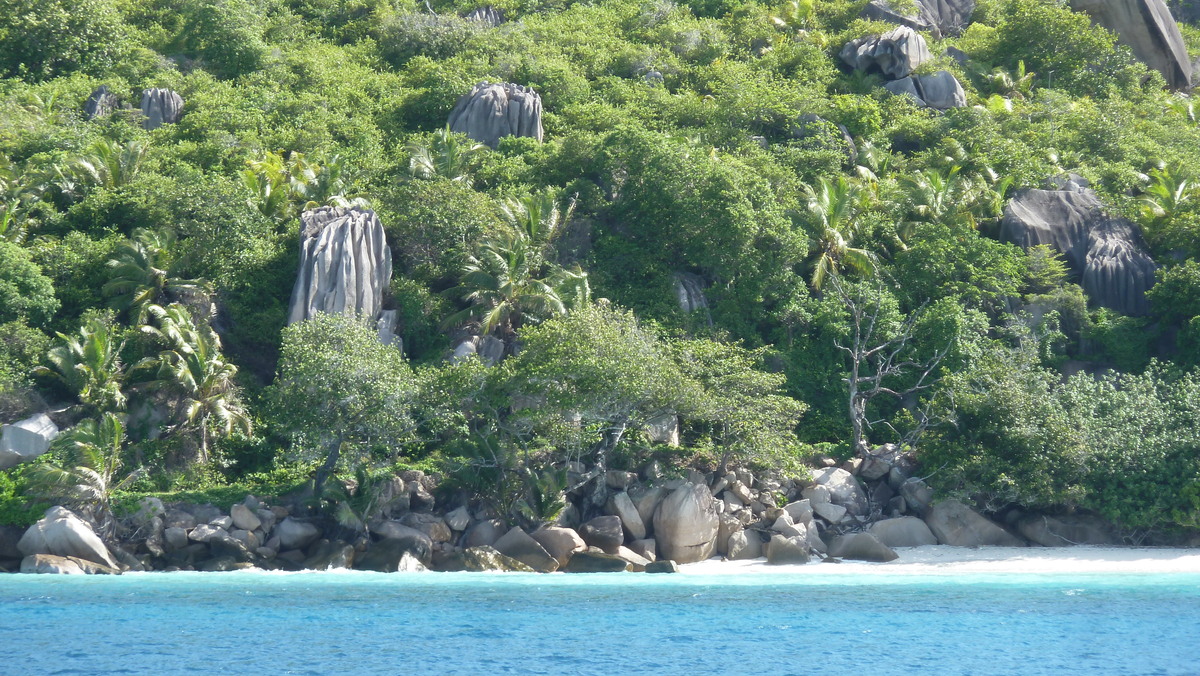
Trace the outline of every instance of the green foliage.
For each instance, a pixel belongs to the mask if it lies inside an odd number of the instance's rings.
[[[652,330],[640,324],[632,314],[600,303],[521,331],[522,352],[502,365],[508,380],[507,392],[536,400],[540,404],[513,413],[534,429],[541,429],[556,447],[576,457],[593,455],[602,466],[608,454],[618,447],[627,432],[639,430],[652,420],[670,413],[687,413],[695,407],[698,388],[694,381],[684,376],[665,345]],[[578,426],[562,424],[572,416],[578,416]]]
[[[349,188],[344,159],[337,155],[322,160],[309,160],[301,152],[292,152],[285,158],[282,154],[267,152],[261,160],[248,160],[246,169],[241,172],[242,183],[253,196],[251,202],[262,215],[280,222],[291,221],[303,211],[326,205],[346,207],[362,203],[348,198],[343,193]]]
[[[1200,223],[1193,168],[1200,160],[1200,125],[1187,97],[1162,93],[1162,82],[1083,15],[1043,0],[979,0],[971,25],[950,43],[971,55],[967,65],[949,64],[978,105],[933,114],[881,91],[877,76],[843,73],[836,52],[847,41],[885,28],[860,17],[862,2],[499,1],[506,22],[495,28],[461,18],[475,3],[398,0],[144,0],[14,0],[0,22],[0,197],[0,257],[0,412],[24,412],[37,402],[77,395],[93,418],[129,397],[131,453],[162,469],[138,481],[138,490],[258,488],[247,472],[274,467],[298,482],[320,459],[374,476],[404,449],[486,499],[499,515],[533,526],[561,505],[565,460],[588,456],[633,469],[653,455],[672,465],[787,461],[816,442],[849,448],[843,346],[854,333],[853,318],[832,287],[879,273],[884,336],[915,315],[910,350],[920,357],[946,350],[941,369],[962,379],[957,398],[919,397],[920,403],[961,404],[980,438],[941,427],[929,451],[960,478],[976,475],[998,500],[1084,505],[1101,479],[1056,457],[1081,439],[1124,438],[1086,421],[1049,365],[1082,358],[1137,371],[1174,336],[1180,366],[1200,355],[1200,315],[1191,311]],[[1087,176],[1111,212],[1138,219],[1163,273],[1148,320],[1087,311],[1083,293],[1049,251],[998,244],[997,219],[1011,188],[1031,187],[1067,170]],[[363,204],[368,197],[383,222],[396,266],[386,306],[398,310],[407,354],[427,365],[412,374],[396,350],[382,352],[367,329],[319,331],[290,327],[277,363],[295,269],[297,216],[313,206]],[[505,138],[493,152],[445,129],[447,115],[459,98],[482,79],[531,85],[543,96],[546,139]],[[205,374],[220,374],[222,397],[241,379],[245,415],[277,436],[226,438],[213,446],[222,462],[178,466],[226,424],[203,423]],[[169,86],[188,102],[181,122],[145,133],[131,110],[84,122],[78,107],[102,83],[133,108],[143,87]],[[531,340],[544,361],[519,356],[496,367],[444,363],[450,319],[499,329],[515,348]],[[649,446],[631,430],[664,406],[682,417],[683,447]],[[879,398],[870,407],[879,439],[915,421],[920,409]],[[1114,473],[1159,465],[1141,448],[1104,456]],[[699,282],[707,307],[684,313],[677,297],[677,280]],[[168,435],[140,441],[152,406],[171,410]],[[47,380],[27,377],[54,330],[61,332]],[[1000,371],[1014,344],[1029,352],[1025,383]],[[149,311],[174,301],[194,309],[171,329]],[[589,307],[591,289],[636,313]],[[337,401],[344,385],[351,417],[312,401]],[[112,325],[96,313],[110,302],[129,327]],[[1022,471],[1058,465],[1068,468],[1045,481]],[[1137,486],[1131,499],[1179,510]],[[1168,492],[1198,495],[1200,487],[1167,482]],[[150,358],[127,380],[120,362]],[[1076,387],[1079,401],[1119,401]],[[1171,403],[1160,420],[1187,414]]]
[[[52,506],[49,502],[34,499],[30,494],[29,477],[29,464],[0,472],[0,525],[13,526],[25,528],[39,520],[47,509]]]
[[[157,325],[142,325],[142,332],[152,337],[164,348],[157,357],[145,359],[134,368],[149,370],[154,376],[145,386],[164,395],[171,404],[174,416],[180,426],[195,428],[200,434],[199,462],[208,463],[209,434],[213,432],[228,438],[235,430],[250,434],[251,422],[240,400],[234,381],[238,368],[223,357],[220,339],[212,327],[196,321],[191,312],[183,305],[173,304],[165,308],[155,305],[149,306],[148,314],[153,316]]]
[[[1150,362],[1151,348],[1157,338],[1157,332],[1149,329],[1147,318],[1123,316],[1108,308],[1101,308],[1093,311],[1090,324],[1085,327],[1084,338],[1088,345],[1089,351],[1099,360],[1111,364],[1121,372],[1140,372]]]
[[[966,223],[945,223],[938,221],[917,226],[908,241],[907,250],[896,253],[894,269],[907,305],[913,308],[928,299],[947,297],[959,300],[965,307],[982,309],[997,316],[1010,299],[1018,297],[1026,270],[1025,257],[1019,248],[984,237]]]
[[[104,412],[99,419],[87,419],[54,440],[52,461],[36,463],[29,469],[30,495],[91,514],[99,526],[100,533],[108,538],[112,538],[114,525],[112,509],[113,495],[133,482],[142,471],[123,473],[121,456],[125,438],[125,428],[119,416],[111,412]]]
[[[373,451],[387,452],[393,457],[410,441],[415,424],[411,410],[418,391],[412,371],[398,350],[380,343],[373,328],[352,316],[322,315],[285,327],[276,381],[267,391],[273,424],[277,432],[290,438],[295,457],[307,461],[320,458],[324,463],[317,478],[317,492],[343,456],[351,470],[368,460]]]
[[[184,19],[176,44],[182,50],[200,59],[204,65],[223,77],[235,77],[256,70],[262,66],[269,50],[263,39],[265,17],[260,14],[258,3],[241,0],[186,0],[178,10]]]
[[[1153,529],[1195,524],[1200,512],[1188,496],[1200,479],[1196,453],[1200,440],[1195,429],[1196,397],[1200,383],[1195,373],[1175,373],[1155,364],[1142,376],[1112,375],[1096,378],[1082,373],[1061,384],[1056,374],[1037,367],[1035,356],[1025,351],[997,351],[970,374],[954,375],[958,412],[957,429],[938,434],[923,450],[922,461],[939,470],[932,476],[940,487],[956,490],[998,507],[1011,502],[1033,507],[1067,505],[1093,510],[1129,529]]]
[[[546,261],[552,243],[575,207],[573,202],[561,209],[556,191],[549,190],[519,200],[510,200],[501,207],[502,219],[507,228],[481,243],[476,252],[465,257],[459,285],[446,292],[470,304],[466,309],[447,318],[446,325],[467,322],[477,323],[481,334],[495,333],[510,341],[524,324],[535,324],[584,304],[591,300],[587,274],[580,270],[568,271]]]
[[[769,467],[787,466],[795,461],[800,446],[793,430],[807,406],[782,393],[786,378],[783,374],[766,372],[763,363],[767,354],[766,348],[747,350],[739,346],[707,340],[684,340],[673,344],[677,362],[685,375],[699,383],[701,392],[695,409],[688,418],[689,425],[709,438],[721,452],[717,472],[722,474],[729,462]]]
[[[855,245],[864,239],[864,221],[858,217],[866,208],[871,197],[869,189],[853,180],[839,177],[833,180],[820,179],[817,185],[804,187],[808,211],[813,220],[815,233],[810,242],[810,251],[814,258],[810,264],[813,270],[810,282],[814,290],[820,291],[828,277],[840,274],[843,268],[851,269],[861,274],[868,274],[875,269],[875,257],[873,253]]]
[[[1037,85],[1060,88],[1076,93],[1097,94],[1105,91],[1107,82],[1133,62],[1127,51],[1116,50],[1114,34],[1100,27],[1093,26],[1086,14],[1073,12],[1066,5],[1042,0],[1011,0],[1006,6],[990,47],[983,56],[985,60],[1013,71],[1018,71],[1020,62],[1039,75]]]
[[[427,180],[439,177],[455,182],[467,180],[479,154],[485,150],[486,146],[470,141],[465,135],[452,133],[448,126],[433,133],[429,146],[413,141],[406,147],[410,154],[408,169],[413,177]]]
[[[15,244],[0,240],[0,323],[20,321],[37,327],[46,326],[52,316],[59,309],[59,302],[55,297],[55,291],[50,279],[46,277],[28,252]]]
[[[393,255],[393,259],[404,276],[427,280],[447,278],[455,274],[462,255],[469,245],[495,232],[499,226],[497,208],[492,200],[462,183],[439,178],[426,181],[408,181],[383,191],[378,199],[381,217]]]
[[[1154,315],[1163,321],[1179,327],[1179,333],[1176,339],[1180,363],[1193,366],[1200,365],[1200,261],[1188,260],[1181,264],[1157,271],[1158,282],[1147,294]]]
[[[398,15],[385,21],[380,28],[378,39],[381,55],[384,60],[396,67],[402,66],[415,56],[420,55],[435,59],[445,59],[463,50],[472,38],[486,30],[483,24],[453,15],[431,14],[414,12]]]
[[[113,68],[131,50],[130,34],[115,3],[110,0],[11,0],[0,14],[0,69],[6,77],[19,77],[35,81],[47,79],[80,70],[93,74],[101,74]]]
[[[99,413],[123,410],[127,397],[122,390],[124,378],[124,367],[120,355],[125,343],[120,330],[102,319],[93,317],[87,320],[80,328],[77,336],[57,333],[59,344],[49,350],[46,356],[47,366],[39,366],[35,373],[53,378],[62,384],[69,392],[77,397],[87,410]]]
[[[151,307],[180,297],[185,292],[204,292],[206,284],[200,281],[180,279],[172,266],[167,265],[165,269],[156,266],[167,264],[158,259],[163,258],[174,237],[167,231],[160,233],[139,229],[134,231],[132,238],[121,245],[108,263],[112,275],[100,290],[109,298],[109,305],[114,309],[127,312],[132,323],[145,324]]]

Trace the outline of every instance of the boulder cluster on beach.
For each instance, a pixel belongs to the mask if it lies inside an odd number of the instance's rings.
[[[815,560],[891,561],[898,558],[895,548],[940,544],[962,546],[1115,544],[1109,525],[1091,517],[1016,513],[999,524],[956,500],[935,501],[932,491],[916,476],[913,458],[893,446],[880,446],[865,457],[840,464],[825,458],[805,479],[758,476],[746,470],[663,478],[654,463],[639,472],[572,468],[576,478],[583,478],[554,522],[528,529],[508,524],[487,509],[439,502],[437,478],[412,469],[392,478],[363,530],[350,529],[297,505],[273,504],[251,495],[226,510],[206,504],[165,504],[153,497],[142,499],[139,510],[121,524],[119,536],[106,543],[86,519],[58,505],[29,529],[0,529],[0,568],[30,573],[118,573],[124,571],[223,571],[253,568],[296,571],[347,568],[384,572],[408,571],[675,572],[680,565],[719,556],[729,560],[765,559],[768,564],[803,564]]]

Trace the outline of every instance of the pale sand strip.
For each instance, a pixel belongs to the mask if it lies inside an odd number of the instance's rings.
[[[717,559],[681,566],[681,573],[706,575],[735,574],[805,573],[823,576],[860,575],[951,575],[972,573],[995,574],[1046,574],[1111,573],[1128,574],[1200,573],[1200,549],[1113,547],[1015,548],[1011,547],[983,547],[975,548],[932,545],[913,548],[898,548],[899,559],[886,563],[845,562],[834,564],[813,562],[805,566],[767,566],[764,558],[748,561],[721,561]]]

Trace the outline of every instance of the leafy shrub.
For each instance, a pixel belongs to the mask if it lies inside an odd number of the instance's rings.
[[[234,77],[259,69],[268,49],[262,39],[264,18],[258,13],[256,3],[239,0],[187,0],[180,9],[185,18],[182,33],[184,49],[198,56],[204,65],[223,77]]]
[[[434,59],[445,59],[463,50],[471,39],[487,28],[479,22],[470,21],[455,15],[411,13],[397,16],[386,21],[381,27],[378,39],[381,56],[389,63],[396,67],[402,66],[412,58],[419,55]]]
[[[55,296],[51,280],[44,275],[28,251],[15,244],[0,240],[0,324],[19,320],[37,326],[45,326],[61,305]]]
[[[104,73],[115,66],[131,49],[128,27],[123,22],[115,3],[110,0],[10,0],[0,14],[0,69],[7,77],[20,77],[33,81],[39,81],[81,70],[96,75]]]

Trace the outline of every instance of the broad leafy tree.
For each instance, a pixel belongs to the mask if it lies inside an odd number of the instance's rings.
[[[365,462],[374,450],[393,457],[412,439],[415,424],[413,410],[418,390],[414,374],[398,349],[379,343],[375,330],[365,322],[350,316],[320,314],[314,318],[285,327],[277,376],[268,393],[275,429],[291,439],[293,451],[300,459],[321,461],[315,480],[315,493],[319,496],[326,481],[342,463],[352,469]]]

